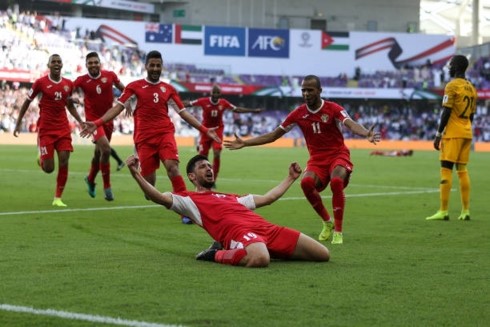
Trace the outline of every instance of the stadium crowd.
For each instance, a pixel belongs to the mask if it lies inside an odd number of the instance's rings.
[[[55,15],[53,19],[48,20],[34,12],[15,13],[11,11],[0,12],[0,69],[17,69],[34,72],[33,80],[45,74],[48,56],[53,53],[62,54],[64,76],[73,79],[84,71],[84,57],[90,51],[98,51],[103,58],[104,69],[115,71],[122,80],[131,80],[145,75],[144,58],[145,54],[137,49],[121,47],[108,47],[102,42],[94,31],[64,31],[62,19]],[[366,104],[339,101],[360,124],[368,125],[377,122],[384,139],[403,140],[432,140],[439,116],[439,109],[416,108],[409,102]],[[354,80],[357,87],[391,88],[413,87],[422,89],[432,87],[443,87],[448,77],[443,67],[437,67],[428,63],[420,67],[406,67],[394,72],[362,72],[361,68],[356,68],[354,77],[350,78],[345,74],[333,77],[321,77],[322,85],[326,87],[345,87]],[[297,85],[301,76],[279,76],[251,75],[229,76],[221,69],[206,69],[193,65],[174,63],[167,63],[164,78],[178,81],[201,82],[237,83],[265,85]],[[269,108],[259,115],[226,113],[224,118],[225,126],[225,135],[229,136],[236,132],[241,135],[253,136],[268,132],[275,128],[286,115],[289,108]],[[28,87],[20,83],[3,80],[0,84],[0,132],[12,132],[21,105],[26,96]],[[490,89],[490,58],[482,58],[473,64],[473,68],[468,71],[468,76],[477,88]],[[474,141],[490,141],[490,115],[488,108],[480,103],[474,125]],[[34,100],[32,107],[25,116],[23,131],[35,132],[39,108]],[[116,134],[132,134],[133,130],[132,118],[121,114],[115,121]],[[181,121],[175,112],[171,111],[178,135],[183,136],[197,136],[197,131]],[[286,136],[295,138],[299,137],[299,131],[294,130]],[[73,132],[77,129],[76,123],[72,122]],[[345,137],[355,137],[346,133]]]

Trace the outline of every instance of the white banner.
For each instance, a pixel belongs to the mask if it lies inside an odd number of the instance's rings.
[[[325,32],[314,30],[303,30],[293,29],[289,30],[289,42],[285,45],[289,47],[288,58],[251,57],[247,55],[249,50],[243,51],[243,55],[206,55],[204,50],[209,40],[204,38],[201,44],[190,44],[176,43],[176,32],[181,29],[174,24],[159,24],[152,29],[144,22],[92,19],[65,17],[65,28],[72,30],[79,28],[83,31],[88,30],[101,32],[104,36],[104,42],[135,47],[143,51],[158,50],[163,53],[164,62],[190,64],[203,67],[222,67],[224,71],[236,74],[303,76],[309,74],[334,77],[345,74],[349,77],[353,77],[356,67],[361,67],[364,72],[393,71],[404,66],[420,66],[429,61],[433,63],[446,62],[455,52],[454,38],[446,35],[434,35],[399,33],[357,32]],[[206,26],[202,26],[202,30],[205,36]],[[226,33],[225,27],[222,33]]]

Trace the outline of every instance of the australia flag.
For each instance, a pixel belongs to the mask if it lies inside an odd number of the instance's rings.
[[[145,41],[148,43],[172,43],[173,29],[171,24],[147,23],[145,26]]]

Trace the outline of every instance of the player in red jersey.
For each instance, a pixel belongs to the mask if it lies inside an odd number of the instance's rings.
[[[88,73],[77,78],[74,82],[74,88],[83,90],[84,97],[84,104],[86,121],[95,121],[104,115],[113,105],[114,97],[113,90],[113,86],[123,92],[124,86],[116,74],[111,71],[101,70],[101,64],[99,56],[96,52],[91,52],[86,55],[86,66]],[[111,151],[110,142],[114,128],[112,120],[98,127],[93,134],[93,140],[96,146],[93,157],[91,161],[91,167],[88,176],[85,177],[89,195],[93,198],[96,196],[95,185],[95,179],[100,169],[102,175],[105,199],[110,202],[114,200],[110,179],[110,161]]]
[[[58,171],[55,194],[52,206],[66,207],[67,205],[63,203],[61,199],[68,177],[68,167],[70,154],[73,150],[71,134],[71,130],[65,108],[67,108],[72,116],[76,119],[79,124],[83,123],[74,106],[68,102],[68,98],[71,97],[73,89],[73,82],[61,76],[61,70],[63,66],[61,57],[57,54],[53,54],[49,58],[48,64],[49,74],[36,80],[29,91],[28,95],[21,108],[19,114],[13,134],[16,138],[21,131],[21,126],[22,120],[32,101],[39,95],[40,97],[39,102],[40,114],[37,125],[38,127],[38,148],[40,157],[38,161],[43,171],[49,174],[53,172],[55,168],[54,153],[57,152],[58,158]]]
[[[81,131],[81,136],[88,136],[100,126],[111,120],[124,110],[124,104],[132,97],[136,97],[136,106],[133,113],[134,121],[134,133],[133,137],[137,154],[141,164],[141,173],[151,185],[156,185],[156,171],[162,162],[166,170],[174,191],[177,192],[186,190],[185,182],[179,171],[179,159],[176,141],[174,136],[175,128],[169,116],[169,107],[173,107],[182,118],[193,127],[199,130],[215,140],[221,142],[212,128],[207,128],[196,120],[185,108],[177,92],[174,87],[160,80],[163,67],[163,61],[160,51],[151,51],[147,54],[145,66],[147,73],[147,78],[134,81],[128,84],[114,106],[99,119],[85,122],[85,129]]]
[[[190,217],[194,223],[202,227],[214,239],[218,241],[223,245],[223,249],[210,249],[203,251],[196,256],[196,260],[205,260],[225,264],[249,267],[268,267],[271,258],[290,260],[328,261],[330,257],[329,250],[322,244],[308,236],[298,231],[270,223],[252,210],[273,203],[283,195],[301,174],[301,169],[297,163],[292,163],[289,168],[288,176],[278,185],[263,195],[254,195],[250,194],[243,196],[235,194],[220,193],[212,190],[214,183],[214,175],[212,166],[205,156],[197,155],[189,160],[186,171],[189,179],[196,187],[196,191],[178,191],[161,193],[147,181],[139,172],[139,160],[132,155],[126,161],[131,173],[140,187],[152,201],[178,213]]]
[[[343,244],[342,228],[345,199],[344,189],[348,184],[350,175],[353,169],[353,165],[350,160],[350,151],[345,145],[341,127],[341,123],[355,134],[365,137],[374,144],[380,140],[380,134],[374,131],[374,125],[369,129],[365,128],[350,117],[344,108],[333,102],[321,99],[322,90],[319,78],[313,75],[308,75],[303,80],[301,85],[303,98],[305,102],[290,113],[282,123],[273,131],[250,139],[244,140],[236,135],[234,140],[224,142],[225,147],[234,150],[249,146],[256,146],[273,142],[289,131],[295,126],[299,127],[303,133],[310,157],[301,182],[302,189],[306,197],[323,222],[323,228],[318,240],[324,241],[330,237],[332,229],[334,229],[332,244]],[[332,223],[329,215],[321,199],[320,193],[329,185],[332,192],[332,204],[334,216],[334,223]]]
[[[237,113],[259,113],[263,110],[259,108],[253,109],[235,106],[222,97],[221,88],[217,85],[213,85],[210,97],[203,97],[190,101],[184,101],[184,105],[187,107],[200,107],[202,110],[202,124],[208,127],[218,127],[215,131],[219,138],[223,139],[224,126],[223,119],[223,115],[227,109]],[[213,165],[215,180],[217,179],[220,167],[220,159],[222,148],[222,143],[215,141],[204,133],[201,132],[200,135],[198,153],[207,157],[212,146],[213,152]]]

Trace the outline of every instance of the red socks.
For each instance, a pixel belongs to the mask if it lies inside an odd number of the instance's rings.
[[[110,178],[110,163],[100,163],[100,169],[102,176],[104,187],[104,189],[110,188],[111,187]]]
[[[325,221],[330,220],[330,217],[324,205],[323,205],[321,197],[319,193],[316,189],[314,179],[310,177],[306,177],[301,180],[301,187],[305,196],[319,216]]]
[[[61,198],[63,191],[67,181],[68,175],[68,166],[60,166],[58,170],[57,181],[56,186],[55,197],[60,198]]]
[[[246,256],[247,252],[245,249],[235,249],[231,250],[218,250],[216,253],[215,258],[215,262],[219,263],[224,264],[234,265],[235,266],[239,264],[242,259]]]
[[[214,177],[216,181],[220,168],[220,158],[214,158],[213,161],[213,167]]]
[[[92,160],[92,162],[88,176],[88,180],[93,183],[94,182],[96,177],[98,173],[100,168],[99,167],[99,163],[95,164]]]
[[[340,232],[342,231],[343,216],[345,205],[344,182],[341,178],[336,177],[331,180],[330,185],[332,192],[332,203],[334,218],[335,231]]]
[[[174,177],[170,179],[172,185],[173,191],[174,192],[181,192],[186,191],[186,185],[184,180],[182,176],[180,175],[176,176],[174,176]]]

